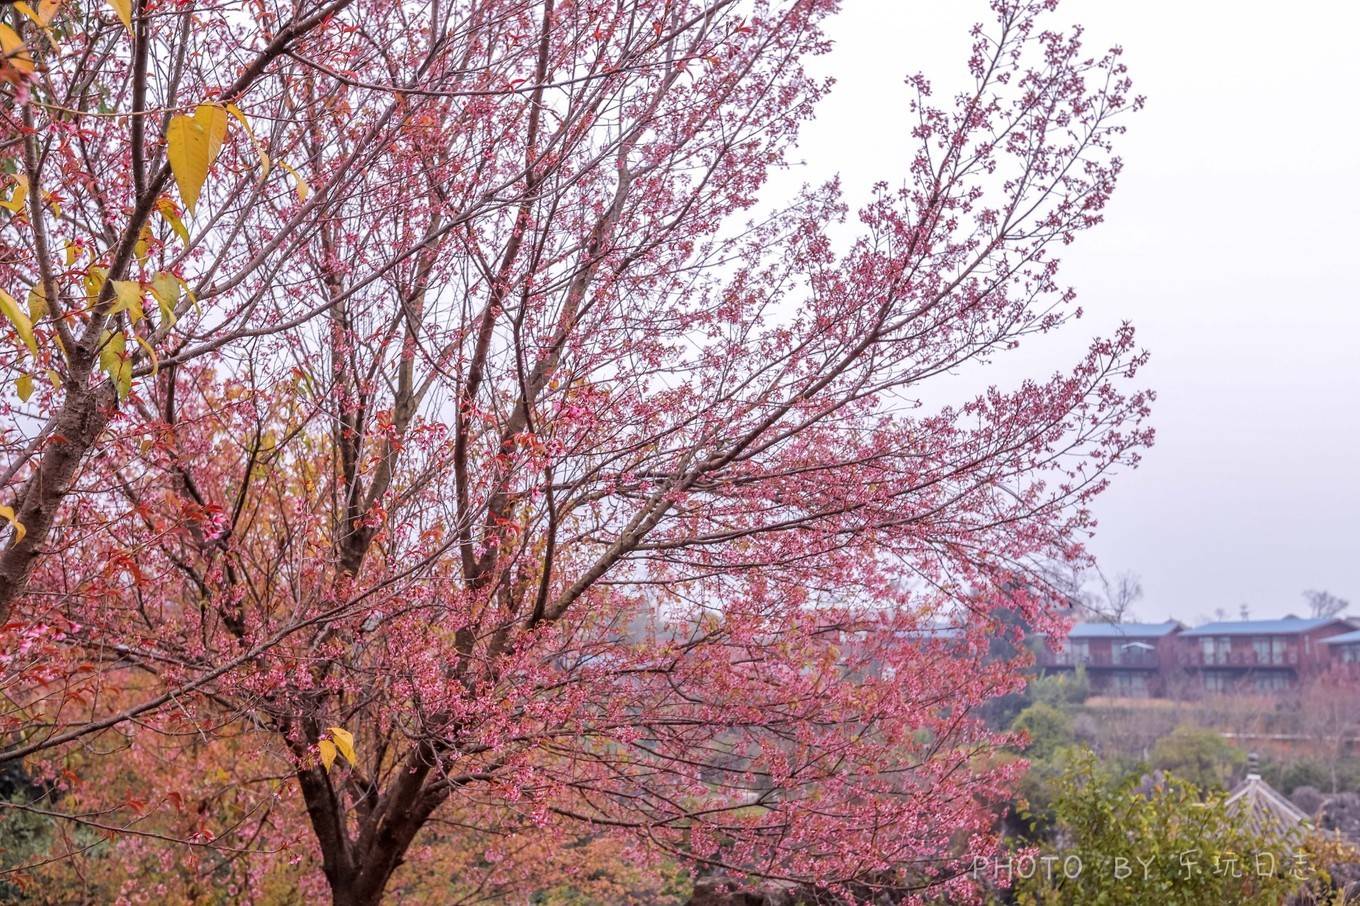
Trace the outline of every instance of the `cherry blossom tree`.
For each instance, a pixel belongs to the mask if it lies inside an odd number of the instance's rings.
[[[1128,327],[1096,341],[1070,370],[950,404],[935,402],[950,373],[984,364],[1079,314],[1055,252],[1100,219],[1121,167],[1111,145],[1137,102],[1116,50],[1091,56],[1043,3],[1000,1],[974,35],[967,90],[943,102],[916,75],[907,173],[888,174],[841,238],[847,207],[834,183],[758,208],[758,193],[829,86],[805,73],[831,0],[489,0],[293,3],[45,2],[6,8],[2,152],[8,185],[0,253],[5,329],[4,507],[11,537],[0,558],[4,761],[21,760],[63,799],[12,805],[113,836],[130,861],[187,850],[185,877],[257,892],[280,872],[344,905],[443,882],[451,899],[524,884],[575,840],[608,839],[633,855],[814,885],[840,896],[885,889],[969,897],[968,864],[994,844],[992,810],[1019,770],[974,714],[983,701],[1022,685],[1023,656],[999,656],[996,641],[1054,624],[1053,564],[1085,563],[1090,500],[1151,441],[1148,393],[1129,386],[1143,358]]]

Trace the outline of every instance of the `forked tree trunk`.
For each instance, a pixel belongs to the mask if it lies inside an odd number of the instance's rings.
[[[399,826],[400,837],[382,837],[375,839],[370,847],[360,852],[351,852],[352,864],[334,874],[326,873],[331,890],[333,906],[375,906],[383,901],[385,890],[397,868],[401,865],[412,841],[428,815],[407,814]]]
[[[380,903],[393,875],[403,861],[415,837],[437,807],[449,796],[449,786],[439,783],[425,784],[436,756],[429,746],[419,746],[409,755],[403,768],[384,790],[371,792],[375,799],[357,823],[357,836],[351,837],[345,811],[327,773],[318,766],[300,770],[297,775],[306,808],[321,851],[323,871],[330,887],[334,906],[369,906]]]

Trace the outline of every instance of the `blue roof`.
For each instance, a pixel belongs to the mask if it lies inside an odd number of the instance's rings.
[[[1136,638],[1155,638],[1167,636],[1185,627],[1177,621],[1169,620],[1160,624],[1132,623],[1084,622],[1075,624],[1068,634],[1068,638],[1084,639],[1125,637]]]
[[[1330,637],[1320,640],[1324,644],[1351,644],[1360,643],[1360,630],[1354,631],[1335,636]]]
[[[906,630],[899,630],[897,636],[905,638],[952,639],[963,637],[963,630],[957,627],[945,626],[927,626]]]
[[[1335,618],[1319,618],[1307,619],[1295,617],[1288,617],[1283,619],[1227,621],[1209,623],[1184,631],[1183,636],[1295,635],[1304,633],[1333,624],[1339,624],[1348,628],[1354,628],[1349,622]]]

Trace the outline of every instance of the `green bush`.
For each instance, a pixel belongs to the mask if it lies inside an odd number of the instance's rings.
[[[1155,743],[1150,760],[1152,767],[1173,772],[1178,776],[1206,790],[1221,790],[1230,785],[1245,762],[1246,754],[1233,746],[1216,731],[1183,724]]]
[[[1047,759],[1058,749],[1072,743],[1074,739],[1071,716],[1052,705],[1044,702],[1038,702],[1027,707],[1018,714],[1011,726],[1012,730],[1025,732],[1030,738],[1024,750],[1030,759]]]
[[[1333,774],[1335,770],[1336,792],[1360,792],[1360,759],[1350,757],[1342,759],[1334,765],[1320,757],[1299,757],[1283,759],[1270,759],[1262,764],[1261,775],[1275,788],[1287,794],[1302,786],[1311,786],[1326,794],[1332,793]]]
[[[1033,679],[1027,689],[1028,699],[1034,703],[1044,703],[1059,707],[1083,704],[1090,695],[1090,685],[1085,666],[1078,666],[1072,673],[1058,673]]]
[[[1316,870],[1332,857],[1327,840],[1311,837],[1296,848],[1254,833],[1227,813],[1221,796],[1212,793],[1205,799],[1197,786],[1168,774],[1138,790],[1134,778],[1123,778],[1101,766],[1090,750],[1071,755],[1067,769],[1055,780],[1053,801],[1054,841],[1027,861],[1012,858],[1007,877],[991,866],[992,876],[1013,879],[1015,899],[1022,906],[1057,906],[1061,904],[1100,904],[1104,906],[1201,906],[1205,904],[1233,904],[1237,906],[1277,906],[1305,887],[1324,892],[1328,878]],[[1301,860],[1294,854],[1301,851],[1308,855]]]

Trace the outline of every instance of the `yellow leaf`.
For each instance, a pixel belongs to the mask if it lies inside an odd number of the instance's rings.
[[[31,354],[36,357],[38,353],[31,320],[15,300],[5,290],[0,290],[0,311],[13,325],[20,338],[28,348]]]
[[[52,21],[61,4],[62,0],[41,0],[36,11],[27,3],[22,1],[14,3],[14,8],[42,28],[46,28]]]
[[[3,63],[7,64],[22,75],[28,75],[34,72],[34,64],[29,50],[17,33],[8,25],[0,22],[0,54],[3,58]]]
[[[158,357],[149,343],[140,336],[135,337],[137,342],[143,349],[151,359],[153,378],[158,372]]]
[[[355,765],[357,761],[354,746],[354,738],[352,734],[343,728],[333,726],[328,728],[330,735],[335,747],[351,765]]]
[[[124,333],[104,331],[101,337],[101,345],[99,356],[101,365],[117,388],[119,399],[124,401],[130,391],[131,381],[131,362],[126,356],[126,338]]]
[[[265,179],[271,167],[271,161],[262,143],[258,140],[243,113],[235,103],[228,103],[225,108],[241,125],[255,149],[260,159],[261,169],[261,181]]]
[[[26,174],[17,174],[13,177],[16,183],[9,199],[0,201],[0,205],[12,213],[19,213],[24,207],[28,193],[28,183]]]
[[[27,300],[29,316],[32,322],[38,322],[48,315],[49,308],[43,286],[39,283],[30,289]]]
[[[210,165],[209,136],[194,116],[176,115],[171,118],[167,131],[167,152],[171,168],[186,208],[193,213]]]
[[[337,754],[337,748],[331,741],[324,739],[318,743],[319,752],[322,762],[326,770],[329,771],[333,765]]]
[[[200,306],[196,295],[187,282],[183,278],[176,275],[172,275],[179,285],[185,295],[189,300],[198,314],[202,316],[202,310]]]
[[[131,362],[125,358],[122,358],[120,363],[111,376],[116,384],[120,401],[126,400],[130,392],[131,382]]]
[[[125,346],[125,341],[121,333],[115,334],[106,330],[102,332],[99,351],[99,360],[102,368],[107,372],[111,372],[117,365],[117,360]]]
[[[88,269],[83,279],[88,301],[92,305],[97,301],[107,277],[107,268],[92,265]]]
[[[68,267],[74,264],[79,257],[81,252],[80,247],[69,241],[65,244],[65,262]]]
[[[169,198],[161,197],[156,204],[156,208],[170,225],[172,229],[185,245],[189,245],[189,234],[178,214],[173,203]]]
[[[47,369],[46,374],[49,381],[54,388],[58,390],[62,389],[62,381],[60,376],[54,369]]]
[[[295,183],[295,189],[300,201],[306,201],[310,194],[311,189],[306,180],[295,169],[285,162],[280,160],[278,163],[293,179]]]
[[[19,398],[26,403],[33,393],[34,385],[33,376],[30,374],[25,374],[16,379],[16,388]]]
[[[138,236],[138,238],[134,245],[134,255],[139,263],[144,266],[149,256],[150,246],[152,235],[149,225],[143,224]]]
[[[0,517],[3,517],[10,525],[13,529],[14,533],[13,543],[16,545],[20,543],[26,535],[26,528],[23,523],[19,522],[13,509],[7,505],[0,505]]]
[[[165,326],[173,327],[177,320],[174,309],[180,297],[180,281],[173,275],[163,271],[157,273],[151,284],[152,295],[156,300],[161,313],[162,320]]]
[[[14,8],[35,23],[43,32],[54,52],[60,54],[60,48],[49,27],[61,4],[62,0],[41,0],[36,11],[30,4],[20,0],[14,3]]]
[[[143,291],[140,283],[136,281],[115,280],[113,284],[117,301],[108,314],[113,315],[125,310],[129,312],[131,323],[135,324],[144,318],[144,311],[142,303]]]
[[[202,128],[208,139],[208,168],[216,161],[227,132],[228,123],[227,112],[222,106],[215,104],[199,104],[195,111],[194,121]]]
[[[132,29],[131,8],[131,0],[108,0],[109,6],[112,7],[126,28],[130,33]]]

